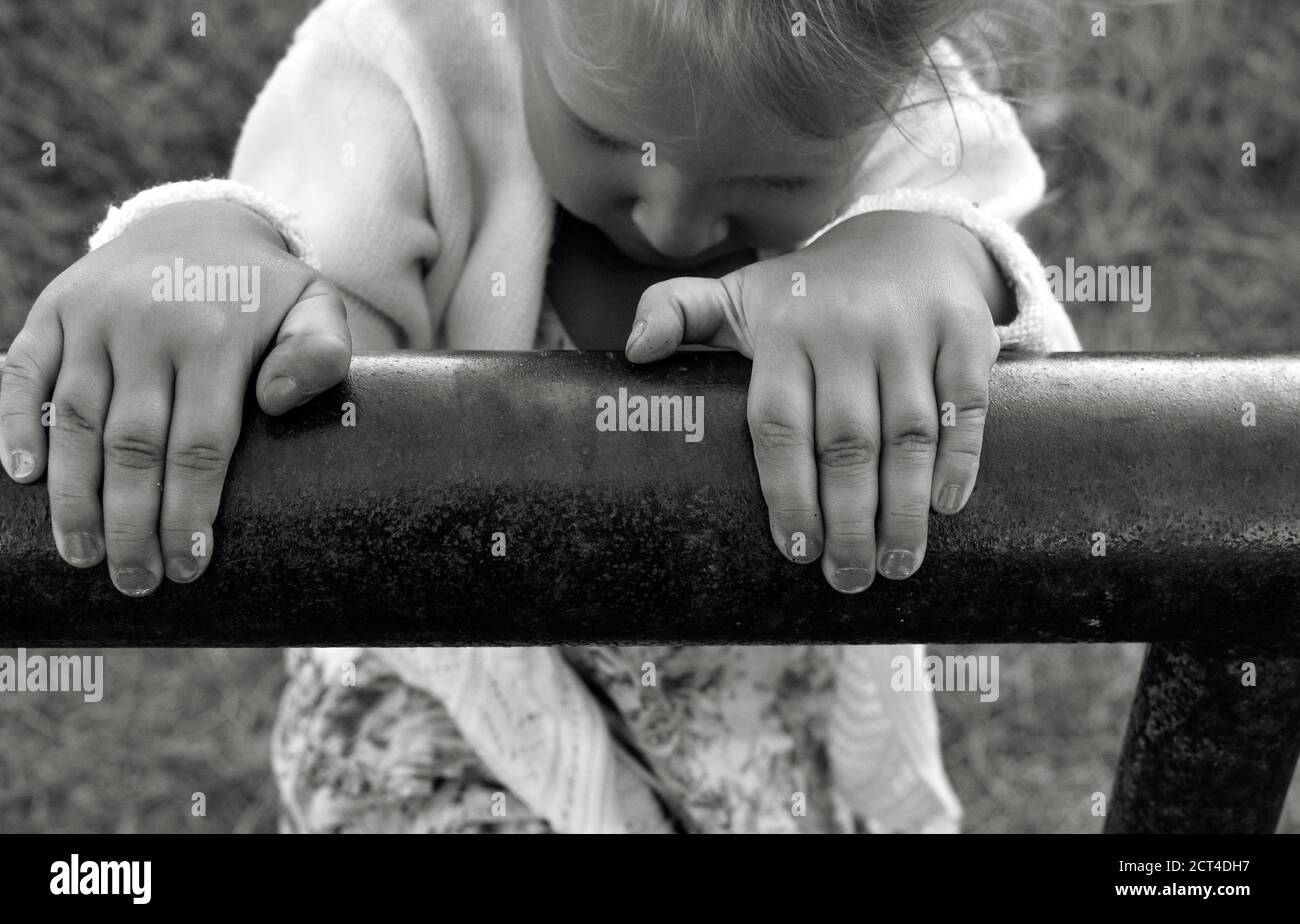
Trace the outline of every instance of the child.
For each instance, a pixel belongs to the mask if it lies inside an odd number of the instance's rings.
[[[281,414],[342,379],[352,350],[620,348],[636,363],[664,358],[684,343],[739,350],[754,360],[748,415],[775,544],[792,563],[817,562],[836,591],[861,593],[878,574],[903,580],[922,564],[928,512],[958,513],[973,489],[991,364],[1000,347],[1078,349],[1078,343],[1036,260],[1010,225],[1040,200],[1043,175],[1008,106],[979,88],[950,39],[967,25],[952,2],[821,0],[802,12],[768,0],[515,0],[328,0],[308,18],[248,117],[228,179],[166,184],[111,211],[84,257],[45,290],[11,349],[0,388],[0,456],[11,478],[31,482],[47,469],[55,543],[69,564],[90,568],[107,559],[115,586],[135,596],[201,576],[250,374],[263,410]],[[889,690],[890,659],[921,654],[910,647],[584,647],[565,649],[295,649],[272,748],[289,830],[828,831],[957,830],[960,812],[942,769],[931,696]],[[182,307],[163,304],[154,283],[180,257],[186,265],[257,267],[262,285],[257,311],[242,311],[212,293]],[[51,399],[59,413],[46,445],[39,409]]]

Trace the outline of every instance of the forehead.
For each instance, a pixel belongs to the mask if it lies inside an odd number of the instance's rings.
[[[593,2],[589,0],[544,0],[528,3],[524,43],[535,77],[580,119],[606,135],[638,143],[653,141],[659,154],[680,161],[705,162],[716,168],[824,171],[840,168],[860,155],[867,132],[844,139],[832,140],[797,136],[782,127],[772,114],[739,112],[734,104],[712,92],[706,62],[690,60],[690,49],[675,43],[662,22],[655,21],[654,4],[631,0]]]

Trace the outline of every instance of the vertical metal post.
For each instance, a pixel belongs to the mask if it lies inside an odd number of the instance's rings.
[[[1272,833],[1276,828],[1300,751],[1300,656],[1247,645],[1231,648],[1209,644],[1159,643],[1148,647],[1128,722],[1105,827],[1106,833]]]

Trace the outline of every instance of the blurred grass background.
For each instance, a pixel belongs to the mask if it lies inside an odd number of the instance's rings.
[[[1146,314],[1118,305],[1068,305],[1086,348],[1103,350],[1300,350],[1300,316],[1293,308],[1300,277],[1300,179],[1300,6],[1260,0],[1085,5],[1054,2],[1032,58],[1008,70],[1027,127],[1047,166],[1051,193],[1024,229],[1046,263],[1151,265],[1154,299]],[[215,0],[184,6],[168,0],[0,0],[0,349],[7,345],[42,287],[78,256],[107,204],[157,182],[224,172],[244,113],[313,0]],[[104,701],[86,705],[76,696],[0,695],[0,831],[273,831],[276,801],[267,761],[267,738],[281,681],[279,652],[238,650],[106,650]],[[969,650],[1001,656],[1002,698],[984,705],[971,693],[939,696],[949,771],[967,809],[967,830],[993,832],[1096,831],[1102,820],[1091,815],[1092,793],[1108,791],[1141,654],[1140,645],[984,647]],[[1300,798],[1294,785],[1281,831],[1300,832]],[[1106,37],[1091,35],[1090,13],[1100,8],[1108,13]],[[197,6],[207,17],[207,37],[191,37],[190,18]],[[42,143],[57,144],[57,167],[41,166]],[[1241,165],[1241,145],[1255,142],[1258,166]],[[190,814],[195,792],[206,794],[206,817]]]

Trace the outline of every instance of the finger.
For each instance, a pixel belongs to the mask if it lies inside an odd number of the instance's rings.
[[[267,414],[278,415],[300,405],[343,380],[347,374],[352,354],[351,339],[344,303],[336,290],[323,281],[316,281],[309,286],[281,323],[274,346],[263,362],[257,378],[256,392],[260,406]]]
[[[933,388],[933,369],[919,371],[915,365],[898,361],[882,366],[880,508],[877,522],[879,571],[886,579],[903,579],[916,572],[924,557],[938,434],[938,417]]]
[[[628,360],[639,363],[653,362],[671,355],[683,344],[690,343],[737,349],[740,343],[727,319],[738,312],[738,287],[734,284],[738,276],[734,273],[722,279],[683,277],[667,280],[647,288],[640,299],[634,324],[625,349]],[[746,355],[753,356],[752,349]]]
[[[57,323],[31,319],[11,343],[0,377],[0,461],[10,478],[25,483],[38,479],[47,465],[47,436],[42,425],[43,405],[48,402],[54,389],[63,347],[61,329]]]
[[[157,587],[163,574],[158,529],[165,459],[175,373],[170,363],[148,362],[113,367],[115,385],[104,427],[104,477],[103,500],[106,549],[111,578],[118,589],[129,596],[145,596]]]
[[[175,582],[187,583],[199,577],[210,563],[214,540],[213,528],[231,456],[239,436],[242,417],[245,375],[240,372],[190,366],[177,373],[164,473],[160,528],[160,537],[166,577]]]
[[[782,554],[795,563],[806,564],[820,557],[823,547],[823,530],[814,453],[813,371],[802,350],[779,344],[767,350],[754,362],[749,389],[747,413],[761,488],[768,509],[771,535]]]
[[[864,591],[875,577],[875,516],[878,496],[877,477],[880,429],[876,379],[872,367],[862,363],[844,363],[818,380],[816,396],[816,453],[821,508],[825,519],[826,549],[822,564],[823,573],[831,586],[847,594]]]
[[[969,340],[951,339],[941,347],[936,366],[935,387],[940,419],[939,440],[932,485],[932,504],[936,512],[949,515],[957,513],[965,506],[976,483],[989,402],[989,371],[997,356],[996,344],[991,351],[971,349]]]
[[[97,565],[103,560],[105,549],[103,515],[101,499],[104,447],[103,433],[114,383],[108,355],[100,342],[71,340],[67,345],[53,396],[49,440],[48,489],[53,533],[60,556],[70,564],[83,569]]]

